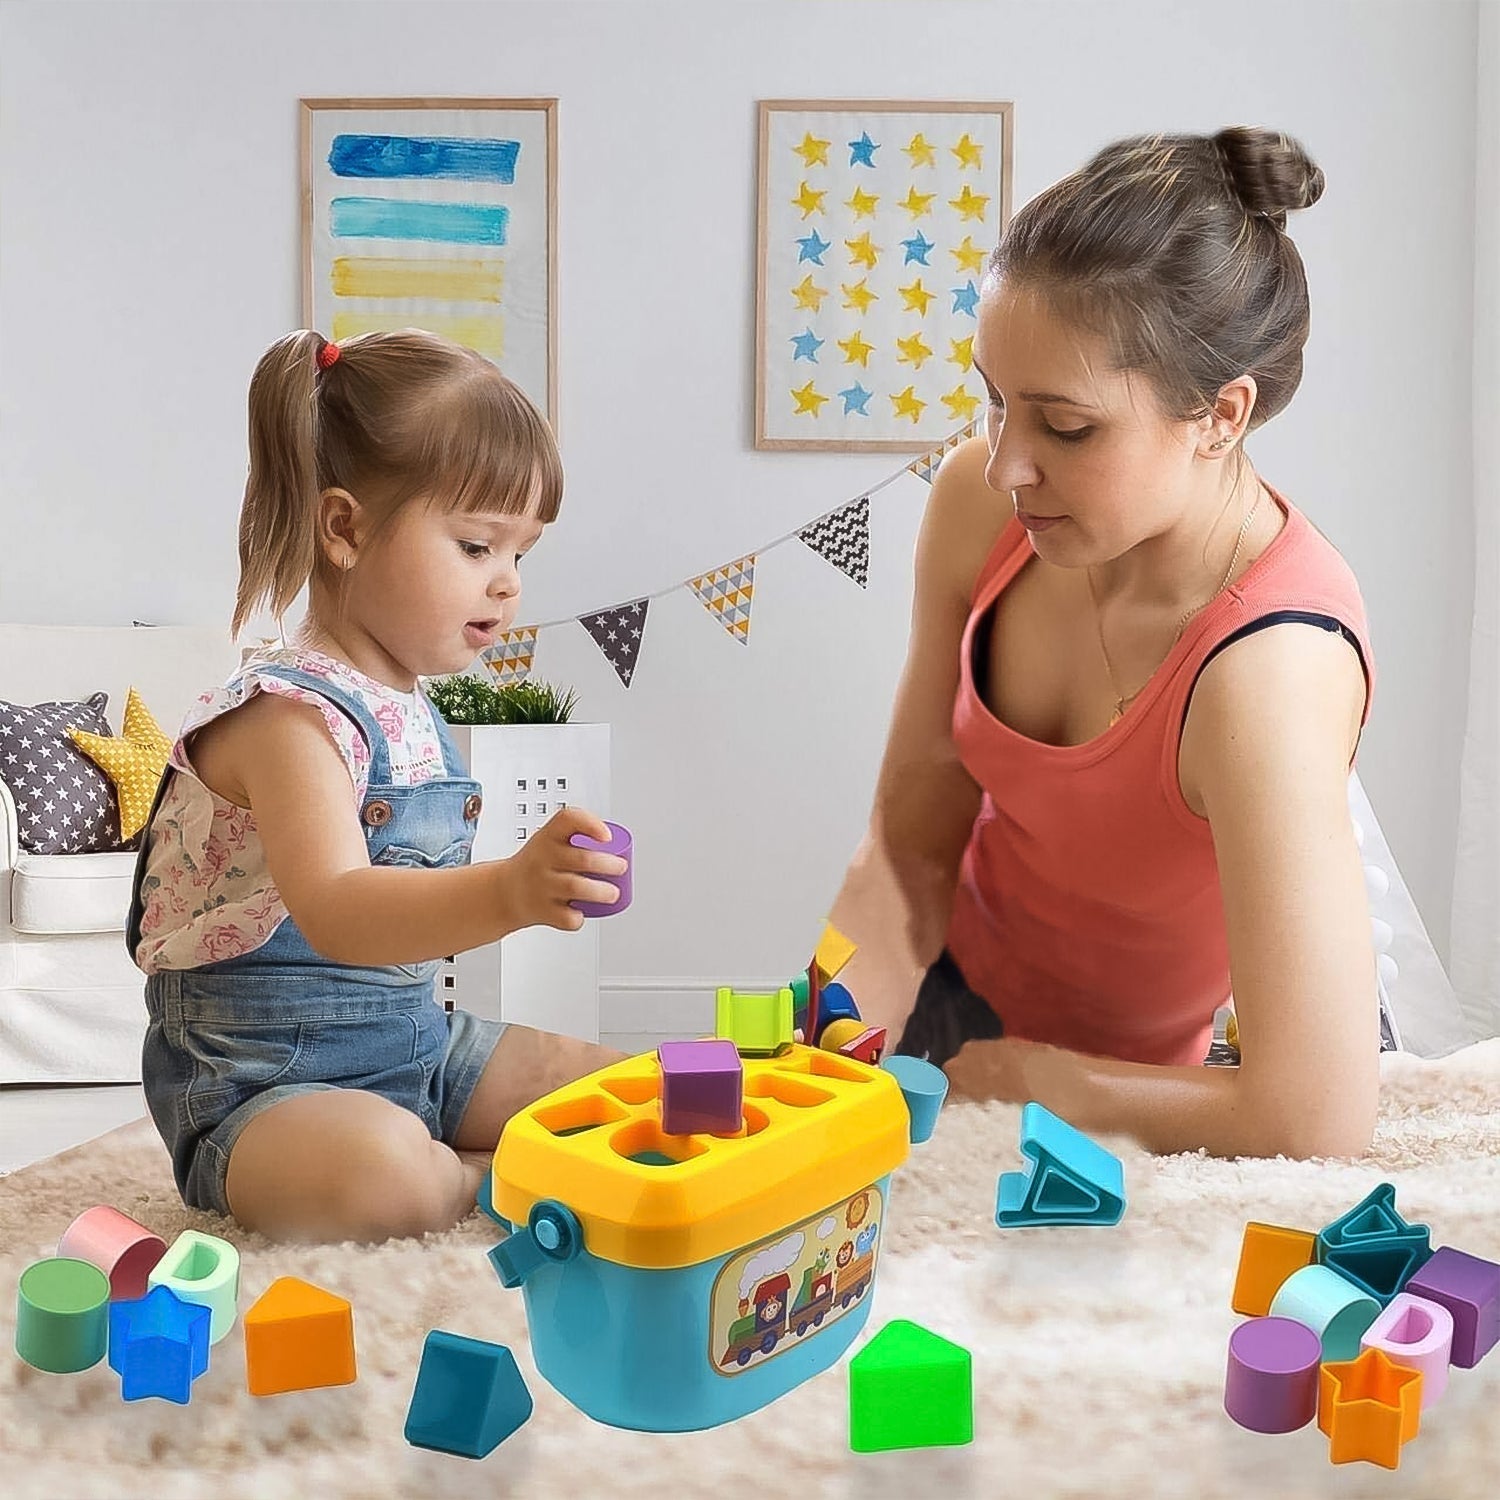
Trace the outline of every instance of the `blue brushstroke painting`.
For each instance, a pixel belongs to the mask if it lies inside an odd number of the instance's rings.
[[[512,140],[401,136],[347,133],[335,136],[327,161],[335,176],[390,179],[413,178],[485,181],[513,185],[520,143]]]
[[[377,238],[504,246],[507,242],[509,209],[502,205],[432,202],[360,197],[341,197],[331,200],[331,235],[340,238]]]

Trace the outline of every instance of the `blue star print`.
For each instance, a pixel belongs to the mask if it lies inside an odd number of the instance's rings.
[[[825,341],[817,337],[811,330],[807,329],[801,334],[792,337],[790,341],[796,346],[794,361],[804,359],[813,362],[817,362],[816,351]]]
[[[848,142],[851,151],[850,166],[861,165],[874,168],[873,152],[879,148],[878,144],[873,142],[865,131],[858,140]]]
[[[951,311],[955,313],[965,313],[972,317],[977,317],[976,311],[979,292],[971,278],[963,288],[952,288],[953,304]]]
[[[873,394],[856,381],[855,385],[838,393],[844,401],[844,415],[857,414],[868,416],[867,405]]]
[[[934,247],[933,242],[928,242],[919,230],[915,237],[901,241],[906,252],[903,264],[910,264],[914,261],[924,266],[929,265],[928,256]]]
[[[822,257],[829,247],[831,242],[822,240],[815,229],[811,234],[796,241],[799,246],[798,264],[809,261],[820,266],[823,265]]]

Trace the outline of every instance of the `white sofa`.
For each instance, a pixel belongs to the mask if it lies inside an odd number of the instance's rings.
[[[142,977],[127,955],[123,936],[135,854],[123,853],[38,856],[19,849],[14,801],[0,776],[0,1084],[138,1082],[143,1024]],[[0,625],[0,698],[19,703],[82,700],[100,689],[109,693],[108,717],[118,733],[127,690],[134,685],[163,729],[173,738],[197,694],[228,676],[240,658],[225,627],[76,627]]]

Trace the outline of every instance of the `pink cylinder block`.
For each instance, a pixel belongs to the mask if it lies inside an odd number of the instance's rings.
[[[61,1236],[58,1257],[85,1261],[99,1268],[109,1278],[111,1301],[134,1300],[146,1296],[148,1275],[165,1253],[166,1245],[161,1238],[113,1207],[101,1205],[88,1209],[76,1217]]]
[[[1274,1317],[1256,1317],[1236,1327],[1229,1340],[1224,1402],[1226,1413],[1242,1426],[1263,1433],[1294,1432],[1312,1420],[1317,1408],[1319,1368],[1322,1350],[1320,1336],[1292,1318]]]
[[[1402,1291],[1396,1295],[1360,1339],[1362,1348],[1380,1348],[1394,1363],[1422,1372],[1421,1406],[1424,1411],[1437,1401],[1446,1387],[1454,1334],[1454,1320],[1449,1310],[1440,1304]]]

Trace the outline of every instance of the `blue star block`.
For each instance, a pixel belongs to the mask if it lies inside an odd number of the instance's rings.
[[[844,415],[857,414],[868,416],[867,405],[874,392],[864,389],[857,381],[855,385],[838,393],[844,400]]]
[[[185,1302],[166,1286],[156,1286],[144,1298],[115,1302],[110,1306],[109,1365],[122,1377],[122,1399],[129,1401],[153,1396],[180,1404],[189,1403],[193,1381],[207,1370],[211,1310],[205,1305]]]
[[[934,247],[933,242],[928,242],[919,230],[914,238],[901,241],[906,252],[903,264],[919,263],[924,266],[929,265],[928,256]]]
[[[426,1337],[404,1430],[405,1439],[412,1445],[477,1459],[483,1458],[529,1419],[534,1404],[510,1349],[503,1346],[434,1329]]]
[[[953,303],[952,312],[962,312],[976,318],[976,310],[980,292],[971,278],[963,288],[952,288]]]
[[[874,168],[873,153],[879,149],[879,145],[871,141],[866,130],[858,140],[848,142],[851,151],[850,166],[860,165]]]
[[[794,336],[789,340],[796,346],[794,361],[805,359],[811,362],[817,362],[817,350],[826,341],[819,338],[808,328],[801,334]]]
[[[822,256],[829,248],[831,242],[822,240],[815,228],[808,236],[795,240],[799,247],[798,264],[809,262],[820,266],[824,264]]]

